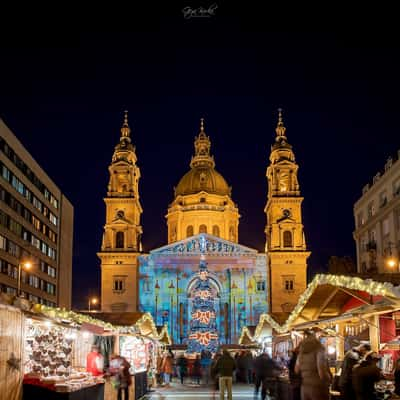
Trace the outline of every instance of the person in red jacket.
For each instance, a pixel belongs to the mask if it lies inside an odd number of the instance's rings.
[[[86,368],[87,372],[89,372],[94,376],[98,376],[103,375],[104,371],[103,372],[104,366],[104,360],[103,356],[99,353],[99,349],[96,345],[92,345],[91,351],[87,356],[87,364]]]

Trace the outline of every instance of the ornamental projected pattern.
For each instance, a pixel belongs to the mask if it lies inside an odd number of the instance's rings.
[[[203,310],[194,309],[194,294],[199,275],[199,265],[202,255],[206,257],[209,282],[212,291],[213,309],[208,311],[215,313],[216,334],[219,338],[219,343],[236,343],[243,326],[256,324],[260,315],[268,310],[268,283],[266,256],[253,249],[206,234],[199,234],[182,241],[154,250],[148,255],[139,256],[139,303],[140,311],[151,313],[157,325],[167,324],[174,343],[188,344],[190,333],[190,322],[194,313],[202,321],[212,315],[195,313]]]
[[[252,255],[250,254],[256,255],[258,251],[213,236],[206,234],[201,234],[196,236],[152,251],[151,254],[173,254],[177,255],[182,254],[190,254],[194,255],[203,254],[236,255],[243,254]]]

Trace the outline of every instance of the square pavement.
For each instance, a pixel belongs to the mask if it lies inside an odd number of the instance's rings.
[[[216,391],[213,386],[198,385],[192,384],[185,384],[183,385],[173,382],[169,388],[155,388],[154,391],[146,395],[142,400],[166,400],[170,399],[179,400],[192,400],[199,399],[218,400],[220,399],[220,395],[219,391]],[[234,384],[233,387],[233,400],[244,400],[255,399],[254,394],[254,385]],[[227,398],[226,393],[225,394],[225,398]]]

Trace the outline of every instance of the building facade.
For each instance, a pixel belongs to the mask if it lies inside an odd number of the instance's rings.
[[[211,153],[211,142],[205,131],[202,119],[199,132],[194,141],[194,154],[191,159],[189,171],[182,177],[174,190],[174,198],[168,208],[166,216],[168,232],[167,244],[146,254],[140,252],[140,236],[142,232],[140,221],[142,210],[139,203],[138,180],[140,175],[133,146],[125,145],[126,152],[123,158],[117,155],[120,150],[117,146],[110,169],[111,179],[115,176],[116,164],[124,176],[123,181],[135,182],[131,191],[123,190],[109,191],[106,200],[106,222],[100,256],[102,272],[102,311],[141,311],[151,313],[157,325],[168,324],[171,335],[175,343],[186,344],[188,339],[196,283],[198,279],[200,260],[205,260],[212,289],[219,343],[236,343],[244,325],[256,324],[261,314],[270,311],[270,304],[275,305],[270,295],[277,296],[280,310],[283,304],[296,303],[297,297],[305,287],[306,261],[309,254],[306,250],[301,219],[301,198],[297,182],[293,183],[298,170],[293,157],[287,171],[292,175],[283,201],[271,188],[266,210],[270,222],[267,228],[272,245],[272,256],[240,244],[238,234],[240,216],[238,207],[232,198],[231,188],[223,177],[215,168],[215,160]],[[293,235],[290,247],[277,245],[280,241],[274,238],[283,227]],[[284,164],[279,156],[290,150],[280,140],[271,157],[284,169]],[[284,285],[270,291],[270,284],[283,278],[294,276],[290,288],[285,289]],[[278,209],[291,210],[285,221],[275,222]],[[132,230],[131,242],[121,233],[123,228]],[[277,171],[274,165],[267,176],[272,177]],[[282,260],[276,255],[279,249],[286,258]],[[130,129],[126,119],[123,128]],[[283,185],[284,180],[282,173],[279,178]],[[277,263],[276,268],[271,268],[271,263]],[[269,276],[274,273],[274,282]],[[127,141],[122,134],[121,141]]]
[[[19,266],[26,262],[32,263],[28,271],[21,266],[21,290],[23,295],[31,301],[48,305],[71,308],[72,262],[73,232],[73,206],[4,123],[0,120],[0,260],[1,266],[0,283],[2,291],[16,296],[18,287],[18,274]]]
[[[398,151],[397,159],[389,158],[386,162],[383,172],[378,172],[373,178],[372,183],[364,186],[361,197],[354,205],[355,229],[353,235],[356,243],[357,259],[357,269],[359,273],[396,273],[400,272],[399,256],[400,244],[400,151]]]
[[[286,129],[283,122],[281,109],[279,111],[279,118],[276,133],[275,142],[272,146],[270,156],[270,164],[267,169],[266,174],[268,182],[268,197],[265,209],[267,219],[266,230],[266,249],[270,274],[270,283],[271,313],[276,314],[290,312],[297,303],[299,297],[307,287],[307,260],[311,253],[307,251],[302,216],[301,206],[303,199],[300,193],[300,187],[297,176],[298,168],[291,145],[287,142]]]

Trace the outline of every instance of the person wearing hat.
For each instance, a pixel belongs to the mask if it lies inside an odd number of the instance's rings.
[[[355,392],[356,400],[375,400],[375,383],[384,378],[382,373],[380,369],[377,365],[377,363],[381,357],[377,352],[371,351],[366,354],[364,362],[363,360],[358,367],[353,369],[352,379],[354,392]]]
[[[365,355],[365,354],[371,350],[371,346],[368,344],[362,344],[358,346],[353,348],[347,352],[344,358],[342,365],[342,371],[338,381],[340,391],[342,396],[342,400],[354,400],[355,394],[353,389],[352,380],[352,373],[354,366],[358,364]]]

